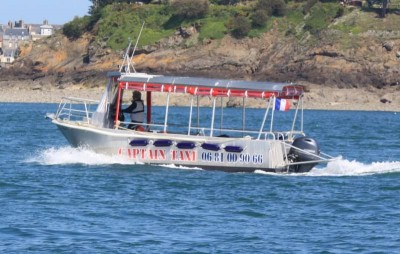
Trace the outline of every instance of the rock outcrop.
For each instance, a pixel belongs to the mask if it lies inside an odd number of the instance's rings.
[[[261,80],[307,82],[325,86],[343,88],[361,88],[370,86],[381,88],[390,86],[400,89],[400,36],[380,34],[369,32],[355,36],[346,36],[350,42],[344,45],[340,40],[341,35],[336,31],[324,31],[318,42],[310,43],[305,40],[300,40],[292,36],[284,36],[276,27],[258,38],[235,39],[228,35],[220,40],[206,40],[199,43],[197,27],[180,28],[173,36],[153,45],[139,48],[133,59],[137,71],[156,73]],[[20,58],[9,68],[1,69],[0,81],[24,80],[43,85],[65,86],[77,84],[88,86],[94,86],[102,84],[104,72],[117,69],[122,61],[123,52],[113,52],[103,43],[99,43],[90,34],[72,42],[59,34],[23,48]]]

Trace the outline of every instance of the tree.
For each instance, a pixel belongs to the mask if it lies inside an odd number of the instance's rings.
[[[99,9],[103,8],[105,6],[113,3],[117,1],[115,0],[89,0],[92,2],[92,6],[90,8],[89,13],[91,14]]]
[[[280,16],[284,16],[286,13],[286,4],[284,0],[258,0],[258,1],[255,7],[255,10],[264,10],[269,14],[267,15]]]
[[[209,5],[209,4],[208,0],[174,0],[170,2],[170,7],[174,10],[174,14],[181,17],[190,19],[195,18],[197,18],[205,16],[208,11]]]
[[[251,18],[253,27],[264,27],[267,22],[268,16],[266,11],[264,10],[257,10],[252,14]]]
[[[249,31],[250,31],[251,27],[250,21],[245,17],[241,15],[234,17],[232,21],[232,28],[231,33],[234,37],[238,38],[242,38],[248,35]]]
[[[307,0],[303,7],[303,14],[305,15],[310,12],[311,8],[319,1],[317,0]]]
[[[66,23],[63,27],[63,34],[72,40],[79,38],[82,34],[88,31],[89,23],[90,23],[90,19],[89,15],[81,18],[76,17],[70,22]]]
[[[220,5],[234,5],[240,2],[240,0],[212,0],[212,3]]]
[[[151,0],[89,0],[92,2],[92,6],[90,7],[89,12],[91,14],[97,10],[97,9],[101,9],[106,6],[110,4],[117,3],[128,3],[141,2],[147,4],[151,2]]]

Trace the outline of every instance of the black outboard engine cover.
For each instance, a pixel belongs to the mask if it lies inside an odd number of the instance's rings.
[[[315,155],[319,156],[320,152],[320,148],[318,143],[313,139],[309,137],[297,137],[291,145],[299,149],[292,148],[289,150],[288,157],[291,162],[303,162],[316,160],[318,159]],[[318,163],[308,163],[306,164],[293,165],[288,169],[292,172],[301,173],[310,171]]]

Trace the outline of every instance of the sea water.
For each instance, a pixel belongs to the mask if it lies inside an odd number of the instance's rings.
[[[306,133],[318,140],[323,151],[336,157],[334,162],[321,165],[306,174],[228,173],[176,167],[172,165],[154,166],[135,164],[117,157],[104,156],[85,149],[71,148],[56,127],[43,117],[48,112],[54,112],[57,106],[53,104],[15,104],[1,103],[0,110],[2,119],[0,145],[0,253],[7,253],[370,253],[400,253],[400,112],[374,112],[306,110],[304,117]],[[254,109],[246,111],[246,124],[250,125],[262,119],[263,111]],[[241,123],[237,118],[242,115],[241,109],[226,109],[224,122]]]

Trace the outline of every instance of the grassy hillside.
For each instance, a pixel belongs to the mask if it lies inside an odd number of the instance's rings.
[[[219,39],[229,32],[227,26],[230,18],[249,8],[247,7],[219,6],[211,6],[208,13],[205,17],[193,19],[185,19],[174,15],[168,6],[164,5],[152,5],[152,4],[141,6],[125,4],[119,4],[117,5],[110,5],[104,8],[101,15],[102,17],[97,24],[96,31],[97,39],[106,42],[112,49],[121,49],[126,47],[127,39],[136,37],[139,33],[142,23],[145,22],[145,32],[142,36],[140,41],[142,45],[149,45],[154,43],[163,38],[173,35],[177,28],[194,25],[199,28],[199,39]]]
[[[179,27],[194,26],[199,30],[198,41],[193,44],[200,43],[206,39],[220,39],[229,33],[233,33],[234,29],[242,24],[235,24],[235,18],[242,17],[242,23],[252,24],[256,1],[246,5],[231,6],[221,5],[210,5],[207,14],[201,17],[189,19],[174,14],[173,10],[167,5],[150,4],[146,5],[126,4],[112,4],[103,8],[94,23],[93,17],[77,18],[65,26],[71,26],[71,31],[75,32],[80,29],[82,31],[89,30],[96,35],[96,40],[105,44],[115,50],[126,48],[128,38],[135,40],[144,21],[145,23],[145,31],[142,35],[140,45],[151,45],[162,39],[173,35]],[[308,0],[304,2],[290,1],[286,4],[284,15],[269,14],[264,25],[259,26],[251,25],[245,36],[255,37],[259,36],[273,27],[276,23],[280,32],[286,36],[293,36],[301,42],[313,43],[319,41],[321,36],[326,36],[326,31],[330,31],[333,39],[343,40],[344,45],[349,43],[349,37],[370,31],[397,31],[400,20],[400,16],[394,13],[400,4],[400,0],[393,0],[387,17],[383,19],[378,17],[375,10],[369,9],[365,6],[361,8],[348,6],[344,7],[335,1],[329,2],[321,2],[314,0]],[[73,36],[78,37],[79,33]]]

